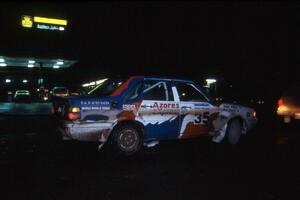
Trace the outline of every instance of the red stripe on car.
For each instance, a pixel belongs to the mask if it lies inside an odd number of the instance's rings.
[[[141,78],[143,76],[135,76],[131,77],[125,82],[116,90],[109,96],[116,96],[120,94],[121,94],[122,91],[127,88],[129,84],[133,79],[137,78]]]

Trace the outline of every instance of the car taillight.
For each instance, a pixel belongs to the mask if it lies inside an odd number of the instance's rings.
[[[281,97],[278,101],[278,106],[282,106],[283,104],[283,99]]]
[[[78,107],[71,107],[70,110],[71,111],[67,114],[68,118],[68,119],[72,120],[76,120],[77,119],[80,117],[80,108]]]
[[[68,119],[73,120],[74,120],[78,119],[80,115],[78,114],[80,113],[68,113]]]

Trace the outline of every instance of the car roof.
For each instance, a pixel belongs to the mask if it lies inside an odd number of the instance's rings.
[[[18,90],[15,92],[22,93],[29,93],[29,91],[27,90]]]
[[[16,91],[15,96],[18,95],[30,95],[30,93],[28,92],[17,92]]]
[[[133,79],[142,78],[146,80],[154,80],[171,81],[176,81],[192,83],[196,82],[193,80],[184,79],[168,77],[151,76],[135,75],[137,76],[109,76],[106,78],[118,78],[127,80],[131,79],[131,80]]]
[[[30,93],[16,93],[16,95],[30,95]]]
[[[136,77],[142,77],[146,80],[156,80],[171,81],[176,81],[183,82],[187,82],[191,83],[195,81],[185,79],[173,78],[167,77],[163,77],[147,76],[135,76]],[[131,78],[134,78],[134,75],[133,77],[129,77]]]

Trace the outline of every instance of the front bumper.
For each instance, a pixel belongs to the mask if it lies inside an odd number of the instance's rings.
[[[290,117],[291,118],[300,120],[300,112],[293,112],[285,111],[285,112],[277,110],[277,115],[285,117]]]

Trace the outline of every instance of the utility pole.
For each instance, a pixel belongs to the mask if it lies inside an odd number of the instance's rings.
[[[44,84],[43,81],[44,83],[42,71],[43,64],[41,61],[39,64],[39,73],[38,84],[39,88],[41,88],[45,85]]]

